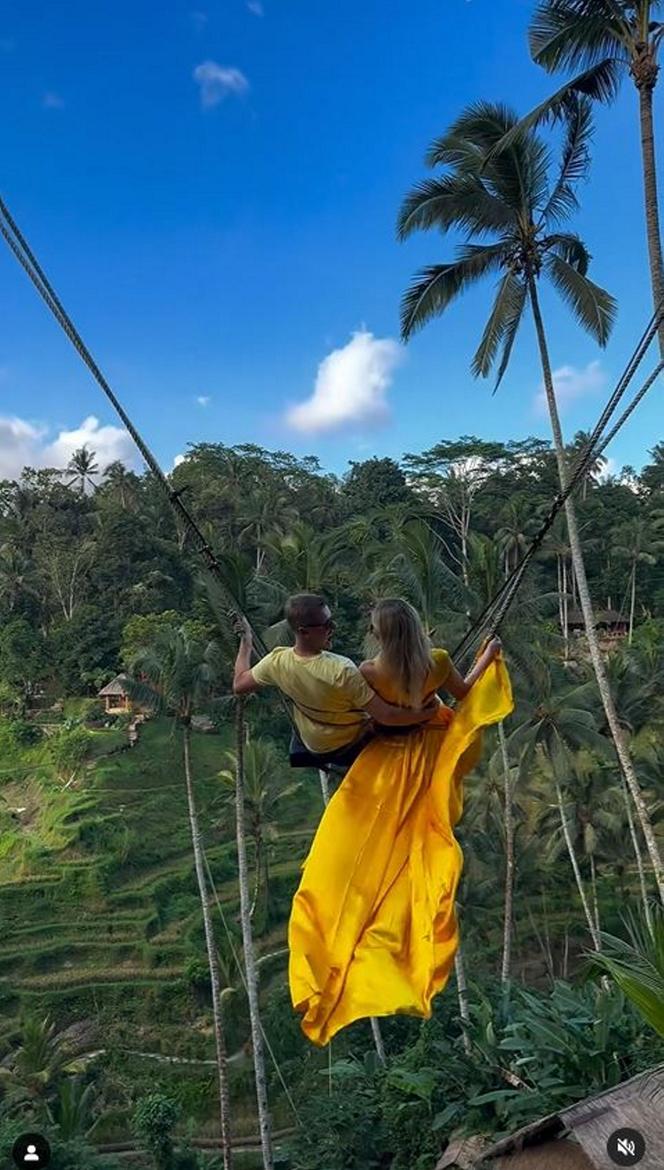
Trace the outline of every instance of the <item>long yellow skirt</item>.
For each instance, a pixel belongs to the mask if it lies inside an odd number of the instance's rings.
[[[513,708],[510,680],[502,659],[497,659],[453,711],[444,706],[424,730],[373,740],[361,753],[330,802],[316,833],[293,904],[289,926],[291,998],[308,1039],[322,1047],[342,1028],[359,1019],[402,1013],[429,1018],[433,998],[446,985],[459,941],[454,902],[464,859],[453,830],[463,811],[462,779],[481,757],[481,729],[506,717]]]

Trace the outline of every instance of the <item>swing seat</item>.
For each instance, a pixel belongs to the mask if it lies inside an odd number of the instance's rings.
[[[289,763],[292,768],[311,768],[321,771],[330,772],[334,770],[345,772],[358,756],[370,737],[365,737],[353,744],[333,752],[319,754],[310,752],[303,743],[297,733],[292,732],[289,748]]]

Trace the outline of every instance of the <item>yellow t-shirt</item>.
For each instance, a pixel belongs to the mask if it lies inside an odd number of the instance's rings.
[[[380,660],[375,658],[371,664],[373,668],[372,683],[374,683],[376,692],[387,702],[399,706],[411,706],[407,698],[399,690],[396,680],[381,671]],[[434,648],[431,652],[433,663],[433,668],[429,673],[422,694],[425,699],[443,686],[451,670],[451,661],[449,653],[441,648]]]
[[[366,729],[370,717],[365,709],[375,695],[351,659],[326,651],[311,658],[298,657],[292,647],[277,647],[252,668],[252,676],[259,685],[272,685],[278,687],[294,703],[294,718],[303,743],[313,753],[331,752],[353,743]]]

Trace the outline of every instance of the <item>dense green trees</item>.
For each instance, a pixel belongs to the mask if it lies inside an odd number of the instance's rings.
[[[517,698],[515,717],[488,737],[484,763],[467,788],[462,838],[466,867],[459,897],[465,947],[457,965],[457,993],[440,996],[431,1022],[381,1021],[380,1062],[370,1050],[367,1025],[343,1033],[323,1060],[303,1044],[274,961],[283,955],[286,912],[312,820],[289,820],[288,860],[272,864],[279,820],[306,799],[285,771],[286,720],[274,697],[261,697],[237,708],[235,748],[216,760],[219,786],[202,824],[191,717],[203,706],[227,735],[233,635],[200,576],[200,563],[152,474],[138,475],[116,462],[103,470],[88,446],[75,451],[66,470],[26,468],[18,481],[0,482],[0,859],[18,907],[33,881],[40,897],[37,933],[51,929],[52,874],[39,871],[56,855],[58,886],[92,898],[95,914],[117,894],[129,911],[146,890],[155,899],[139,942],[157,966],[182,925],[168,898],[184,911],[188,945],[180,968],[158,968],[145,1000],[158,1016],[160,975],[174,975],[177,1010],[192,997],[201,1010],[196,1037],[216,1072],[185,1097],[106,1066],[75,1065],[53,1023],[31,1017],[0,1031],[0,1154],[7,1156],[18,1119],[45,1126],[53,1138],[55,1170],[99,1165],[90,1148],[93,1104],[112,1115],[119,1096],[157,1170],[188,1170],[195,1160],[176,1148],[176,1128],[218,1120],[225,1167],[232,1165],[230,1102],[260,1128],[263,1165],[273,1166],[270,1117],[274,1105],[299,1122],[288,1156],[292,1170],[424,1169],[454,1134],[505,1132],[662,1059],[662,911],[652,895],[664,888],[661,862],[664,688],[664,442],[658,442],[646,467],[607,478],[598,458],[535,560],[502,629]],[[580,238],[560,227],[577,208],[576,186],[588,169],[592,100],[609,100],[627,72],[638,89],[651,286],[656,305],[664,289],[651,115],[662,34],[657,0],[541,0],[531,23],[531,54],[545,69],[582,71],[525,120],[486,101],[467,109],[432,147],[427,161],[447,171],[413,189],[398,219],[401,237],[421,228],[466,234],[454,260],[425,269],[403,300],[405,339],[487,274],[499,278],[495,298],[472,365],[475,375],[505,374],[524,315],[532,313],[554,442],[440,437],[424,452],[352,463],[342,479],[326,474],[316,460],[247,444],[199,443],[170,476],[214,549],[230,591],[269,645],[284,640],[283,601],[290,591],[321,590],[336,611],[336,649],[358,658],[364,653],[369,605],[379,594],[398,593],[417,605],[434,640],[453,647],[517,564],[589,438],[583,431],[564,446],[539,290],[545,277],[600,346],[608,339],[616,305],[588,276],[589,254]],[[107,760],[96,773],[84,708],[61,724],[45,707],[73,696],[91,696],[119,669],[134,670],[136,697],[150,690],[181,732],[184,787],[193,857],[116,892],[108,888],[127,865],[161,865],[171,809],[166,795],[149,843],[126,810],[145,781],[169,788],[144,757],[113,811],[95,815],[95,799],[114,773]],[[2,977],[0,998],[13,1011],[23,995],[59,986],[58,943],[33,943],[40,978],[21,987]],[[242,923],[247,998],[234,968],[234,941],[211,874],[215,864],[232,888],[223,893]],[[103,1015],[105,991],[94,966],[84,976],[74,1012]],[[555,157],[536,129],[556,114],[563,141]],[[603,611],[626,618],[627,638],[596,629]],[[107,927],[120,956],[138,918]],[[227,807],[234,805],[239,865],[228,855]],[[639,902],[640,916],[620,922],[624,904]],[[120,958],[113,977],[126,977],[132,960]],[[225,1028],[241,1048],[227,1058]],[[280,1066],[266,1069],[263,1042]],[[253,846],[251,886],[244,838]],[[246,1091],[253,1061],[257,1097]],[[214,934],[213,908],[227,928]]]

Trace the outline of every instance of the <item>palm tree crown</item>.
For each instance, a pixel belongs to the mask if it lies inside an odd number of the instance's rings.
[[[571,84],[585,83],[585,89],[596,97],[612,98],[625,74],[629,72],[637,86],[654,86],[657,79],[657,55],[664,31],[664,24],[653,19],[656,12],[662,8],[662,0],[543,0],[537,5],[531,24],[529,35],[531,53],[535,61],[549,71],[566,68],[583,70],[583,74]]]
[[[494,304],[472,364],[474,376],[489,376],[499,353],[497,385],[505,373],[529,294],[540,276],[546,275],[572,310],[579,323],[603,346],[608,340],[615,313],[614,298],[587,278],[590,256],[579,236],[557,230],[577,207],[575,186],[588,170],[591,123],[590,102],[576,98],[567,123],[561,157],[554,171],[551,152],[532,129],[516,137],[510,146],[495,154],[495,148],[518,123],[516,115],[505,106],[482,102],[467,109],[444,136],[432,144],[426,161],[432,166],[447,165],[446,175],[419,183],[403,202],[397,230],[402,240],[418,229],[461,230],[467,233],[467,242],[459,247],[453,262],[430,266],[420,272],[402,301],[402,334],[405,340],[435,315],[441,314],[469,285],[494,272],[500,276]]]
[[[602,103],[612,102],[626,76],[630,75],[638,93],[643,188],[650,275],[654,307],[657,314],[664,300],[664,265],[662,257],[654,125],[653,97],[659,74],[658,57],[664,31],[664,24],[654,18],[662,10],[662,0],[540,0],[535,9],[529,35],[531,53],[534,60],[549,72],[569,69],[577,73],[528,115],[521,124],[521,128],[530,127],[565,113],[580,93]],[[664,355],[664,320],[659,319],[659,349]]]
[[[94,479],[99,473],[99,467],[95,461],[97,453],[84,446],[74,451],[67,466],[66,472],[71,476],[69,485],[77,483],[82,496],[87,485],[95,486]]]

